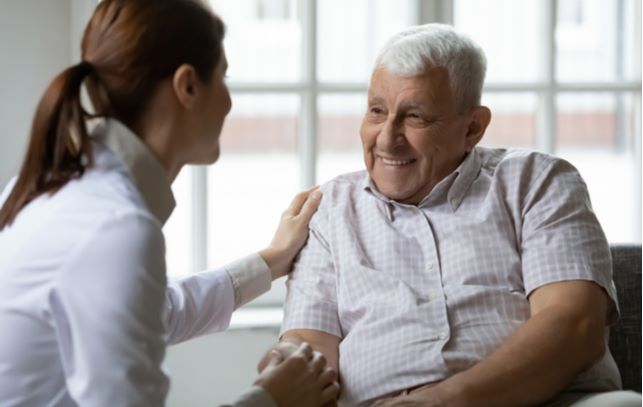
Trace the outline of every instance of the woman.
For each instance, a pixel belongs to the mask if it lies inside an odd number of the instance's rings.
[[[320,193],[309,191],[297,196],[283,217],[273,240],[267,248],[221,270],[203,273],[177,282],[166,283],[162,226],[174,207],[170,184],[185,164],[215,163],[219,155],[219,134],[231,104],[224,78],[227,65],[222,43],[224,31],[223,23],[197,0],[102,0],[83,34],[82,61],[56,77],[43,96],[35,114],[28,149],[19,175],[0,196],[0,406],[163,406],[169,382],[161,367],[166,345],[227,328],[232,311],[270,288],[271,280],[285,275],[307,236],[307,223],[319,204]],[[325,360],[304,343],[292,358],[276,355],[251,388],[234,403],[240,406],[315,406],[333,402],[338,392],[335,372],[325,366]],[[97,115],[87,126],[88,114],[82,109],[80,91],[84,83]]]

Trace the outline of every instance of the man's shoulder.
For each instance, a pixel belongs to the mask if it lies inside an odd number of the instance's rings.
[[[317,225],[325,222],[337,215],[341,213],[345,213],[364,197],[364,188],[368,183],[368,171],[363,170],[342,174],[335,177],[319,186],[323,196],[321,203],[311,222],[311,225]]]
[[[320,188],[324,194],[324,198],[329,201],[344,200],[354,197],[356,193],[363,190],[368,183],[368,173],[364,170],[360,170],[339,175],[322,184]]]
[[[515,174],[520,173],[538,174],[547,169],[559,165],[574,168],[566,160],[549,154],[530,149],[516,148],[500,148],[478,147],[476,149],[481,159],[482,165],[482,169],[490,173],[502,174],[508,172]]]
[[[572,190],[579,195],[586,194],[586,185],[579,171],[565,159],[537,151],[525,149],[503,149],[481,148],[478,152],[482,160],[481,173],[494,184],[506,191],[511,195],[515,192],[515,196],[520,198],[519,205],[523,206],[541,199],[552,200],[559,200],[563,196],[567,196]]]

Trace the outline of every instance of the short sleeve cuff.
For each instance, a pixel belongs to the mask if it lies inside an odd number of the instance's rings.
[[[235,296],[235,310],[269,290],[271,286],[272,279],[269,267],[263,259],[258,253],[254,253],[228,265],[225,268],[231,279],[234,288]]]

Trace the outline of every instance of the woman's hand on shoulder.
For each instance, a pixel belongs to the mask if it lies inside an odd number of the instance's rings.
[[[319,207],[322,195],[317,186],[305,191],[297,194],[287,209],[283,213],[279,225],[270,245],[259,253],[266,262],[270,268],[273,280],[285,275],[290,271],[293,260],[305,243],[307,239],[309,230],[308,225],[312,217]]]

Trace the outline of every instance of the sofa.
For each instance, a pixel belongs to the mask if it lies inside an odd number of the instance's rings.
[[[618,366],[620,371],[624,389],[641,392],[641,272],[642,266],[641,245],[614,245],[610,246],[613,264],[613,278],[616,286],[621,315],[616,324],[611,327],[609,345],[610,350]]]

